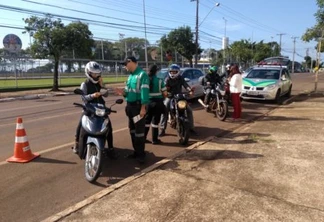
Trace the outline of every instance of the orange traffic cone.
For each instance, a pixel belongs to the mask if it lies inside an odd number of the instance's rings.
[[[15,139],[14,156],[11,157],[6,160],[9,162],[15,162],[24,163],[28,162],[37,157],[41,155],[37,154],[38,153],[33,154],[30,149],[29,144],[24,127],[23,128],[22,118],[18,117],[17,120],[16,130]]]

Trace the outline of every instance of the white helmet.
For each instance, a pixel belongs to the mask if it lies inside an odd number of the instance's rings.
[[[171,66],[170,64],[169,71],[169,75],[171,79],[173,79],[177,77],[180,73],[180,67],[176,64],[172,64]]]
[[[102,70],[101,70],[100,66],[97,62],[93,61],[91,61],[87,63],[85,67],[85,74],[88,79],[93,83],[95,84],[98,83],[99,79],[99,78],[101,75]],[[98,77],[93,77],[92,74],[100,74],[98,75],[96,76]]]

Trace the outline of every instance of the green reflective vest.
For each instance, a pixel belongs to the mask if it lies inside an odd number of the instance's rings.
[[[165,84],[163,80],[158,78],[155,75],[151,78],[150,83],[150,87],[152,84],[152,90],[150,90],[149,97],[150,99],[154,99],[163,98],[162,92],[167,90],[166,89]]]
[[[134,72],[129,75],[124,91],[125,93],[124,95],[127,102],[133,102],[140,101],[142,105],[143,104],[148,104],[149,100],[149,79],[147,73],[138,66],[137,67]]]

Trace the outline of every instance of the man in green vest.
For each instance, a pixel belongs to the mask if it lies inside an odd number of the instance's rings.
[[[121,64],[125,66],[126,70],[130,72],[125,88],[122,92],[117,90],[117,94],[122,94],[125,98],[127,102],[126,109],[126,114],[129,120],[128,125],[130,132],[131,139],[134,150],[134,153],[129,157],[135,158],[141,163],[145,163],[145,123],[146,107],[149,102],[149,79],[147,73],[142,69],[138,65],[137,60],[134,56],[129,56]]]

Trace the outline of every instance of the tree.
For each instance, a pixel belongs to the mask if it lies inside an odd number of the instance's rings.
[[[317,12],[314,15],[316,20],[316,24],[312,27],[311,28],[307,28],[306,32],[303,34],[302,39],[304,41],[308,42],[314,40],[316,41],[324,37],[324,0],[317,0],[317,4],[318,8]],[[324,50],[324,44],[322,44],[320,51],[323,52]]]
[[[253,46],[251,42],[247,40],[245,40],[241,39],[243,40],[233,42],[230,46],[230,50],[232,54],[232,56],[238,58],[236,59],[245,65],[250,61],[251,61],[253,57],[252,46]]]
[[[24,21],[27,25],[25,28],[26,32],[30,33],[33,32],[34,41],[31,46],[31,53],[34,58],[43,59],[54,59],[54,74],[52,91],[58,91],[58,72],[59,62],[61,57],[65,51],[70,51],[75,50],[75,52],[85,55],[89,55],[89,52],[91,52],[91,48],[93,45],[92,34],[89,30],[87,25],[80,22],[72,23],[66,26],[62,23],[60,19],[54,20],[51,15],[48,15],[44,18],[39,18],[35,16],[31,16],[30,18],[24,19]]]
[[[165,35],[161,38],[160,43],[161,44],[162,44],[163,49],[166,49],[172,52],[176,51],[177,52],[189,61],[191,68],[193,65],[193,60],[192,62],[193,57],[195,54],[196,46],[193,38],[194,36],[189,26],[184,26],[186,27],[181,27],[172,31],[167,35]],[[198,54],[202,53],[202,48],[198,47]]]

